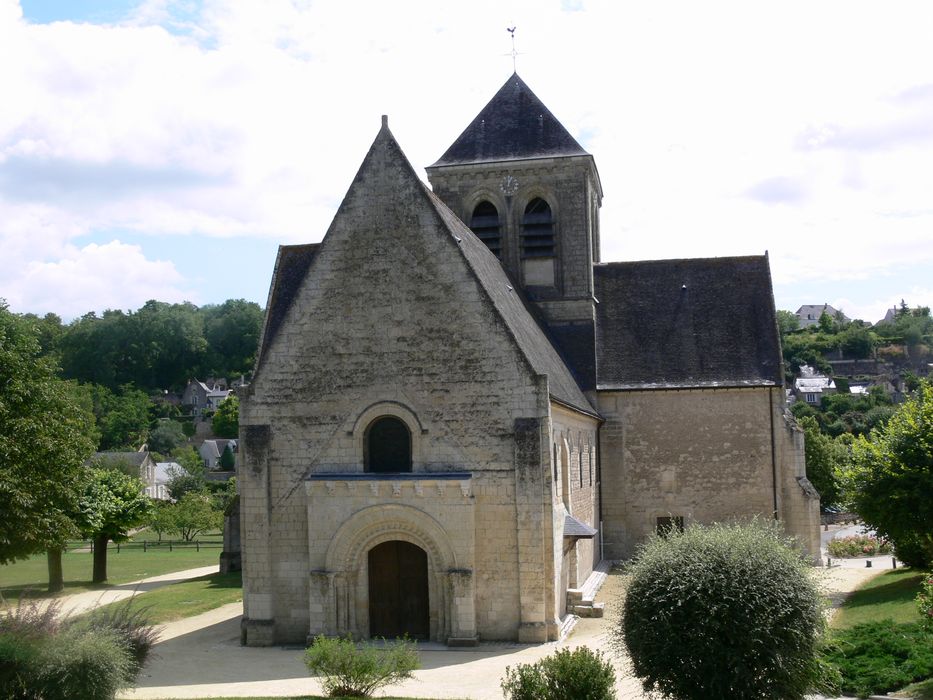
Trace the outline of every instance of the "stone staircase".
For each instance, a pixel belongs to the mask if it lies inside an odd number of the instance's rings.
[[[612,562],[608,560],[602,560],[594,569],[581,588],[567,590],[567,612],[580,617],[602,618],[604,613],[605,603],[601,602],[595,602],[596,595],[608,575]]]

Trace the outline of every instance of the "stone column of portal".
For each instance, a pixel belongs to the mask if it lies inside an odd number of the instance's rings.
[[[515,456],[514,460],[516,487],[515,491],[520,617],[518,641],[525,643],[540,643],[548,640],[546,604],[545,527],[545,511],[543,497],[544,487],[540,454],[544,422],[539,418],[518,418],[514,423]]]
[[[449,625],[450,635],[447,640],[448,646],[475,646],[478,642],[476,627],[475,598],[473,582],[473,572],[469,569],[452,569],[447,572],[450,607]]]

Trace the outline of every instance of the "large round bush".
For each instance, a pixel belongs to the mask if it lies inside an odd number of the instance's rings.
[[[820,669],[815,653],[823,623],[821,596],[807,573],[807,565],[776,528],[756,523],[741,525],[690,526],[683,532],[652,539],[643,546],[633,566],[616,639],[627,648],[635,672],[646,690],[656,690],[676,700],[749,699],[798,700],[819,683]]]

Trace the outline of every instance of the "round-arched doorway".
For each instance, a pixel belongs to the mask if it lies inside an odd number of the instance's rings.
[[[427,639],[429,635],[429,611],[427,554],[423,549],[406,541],[392,540],[373,547],[368,554],[369,602],[369,636],[391,638],[405,636],[415,639]]]

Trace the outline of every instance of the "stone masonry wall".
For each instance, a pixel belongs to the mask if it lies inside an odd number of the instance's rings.
[[[457,564],[470,569],[477,584],[477,630],[482,637],[515,638],[520,588],[516,538],[515,494],[507,486],[513,473],[515,419],[547,420],[547,406],[540,401],[541,387],[459,253],[456,245],[396,157],[374,149],[356,178],[274,340],[266,350],[241,410],[245,478],[242,482],[245,563],[244,591],[247,614],[255,626],[264,620],[273,625],[275,642],[303,642],[309,629],[309,531],[334,524],[316,521],[316,513],[307,509],[303,481],[307,473],[363,472],[362,444],[366,421],[380,413],[392,413],[405,420],[412,432],[414,472],[471,472],[475,480],[475,522],[494,536],[477,537],[473,557]],[[268,436],[265,461],[255,459],[250,431],[262,428]],[[536,524],[545,516],[541,505]]]
[[[582,586],[600,559],[598,538],[577,540],[569,556],[562,558],[562,551],[565,547],[563,539],[563,514],[568,511],[573,517],[598,530],[599,526],[599,486],[597,482],[597,421],[552,403],[552,453],[557,460],[551,473],[558,476],[553,495],[555,518],[559,523],[555,533],[554,549],[558,563],[563,558],[570,568],[564,579],[568,585],[558,592],[560,596],[565,595],[566,587],[576,588]],[[565,455],[568,463],[565,469],[562,462]],[[558,598],[557,605],[563,601]]]
[[[685,522],[706,522],[758,515],[769,519],[776,507],[772,465],[771,414],[773,407],[769,388],[674,390],[600,392],[598,397],[600,412],[607,420],[600,430],[602,467],[604,544],[607,558],[630,558],[637,543],[655,530],[658,517],[682,516]],[[778,473],[778,499],[782,486]]]
[[[465,222],[469,222],[476,205],[485,199],[495,205],[499,213],[504,265],[514,279],[523,284],[520,250],[521,221],[526,206],[534,197],[542,197],[550,204],[554,219],[557,250],[556,294],[537,293],[536,298],[540,297],[542,310],[550,321],[572,320],[592,317],[590,301],[593,293],[592,261],[598,258],[598,186],[592,158],[588,156],[560,157],[502,163],[439,167],[428,171],[433,191]],[[510,197],[502,191],[503,179],[507,176],[513,177],[518,187]],[[567,299],[567,303],[554,303],[555,298]]]

